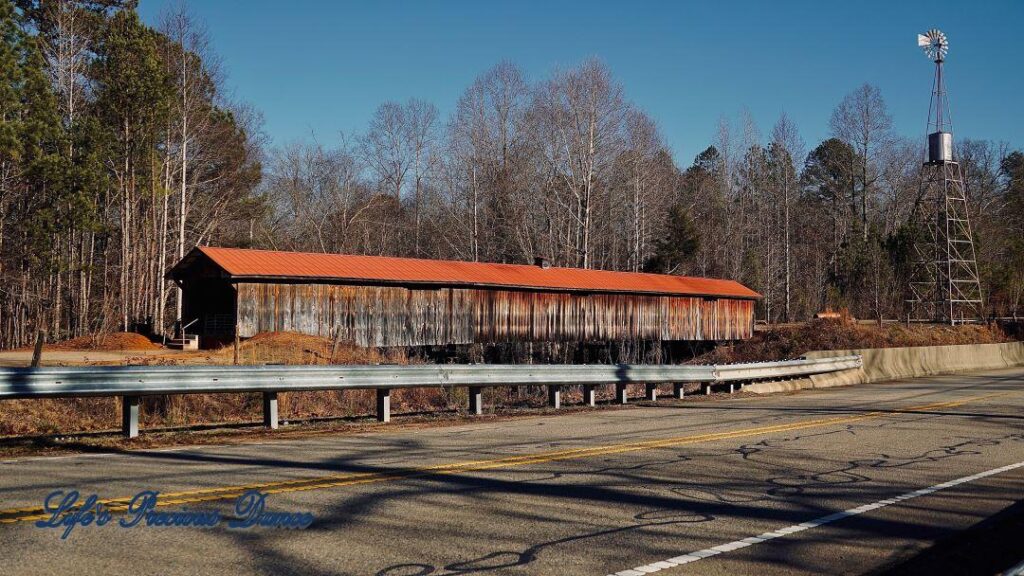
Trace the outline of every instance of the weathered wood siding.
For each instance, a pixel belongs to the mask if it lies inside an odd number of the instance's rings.
[[[399,287],[304,284],[238,283],[238,334],[244,338],[266,331],[293,331],[330,337],[337,326],[341,328],[341,339],[363,346],[413,346],[517,341],[730,340],[749,338],[753,332],[753,300],[625,294],[590,294],[450,288],[414,289]]]

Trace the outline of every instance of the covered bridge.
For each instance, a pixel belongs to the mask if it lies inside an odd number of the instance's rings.
[[[521,265],[205,247],[196,247],[167,274],[183,289],[183,323],[196,322],[187,330],[209,340],[248,337],[266,331],[290,331],[333,337],[362,346],[421,346],[522,341],[718,341],[748,338],[753,334],[754,306],[760,295],[735,281],[654,274],[551,267],[540,261],[535,265]]]

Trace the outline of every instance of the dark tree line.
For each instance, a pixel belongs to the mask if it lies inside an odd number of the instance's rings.
[[[215,59],[207,53],[202,29],[183,11],[165,13],[157,30],[143,24],[129,1],[0,0],[0,339],[0,347],[25,345],[37,329],[47,329],[53,338],[120,329],[147,321],[158,331],[176,318],[176,291],[162,279],[167,268],[189,245],[217,240],[238,216],[255,207],[253,193],[260,179],[259,148],[248,111],[223,97]]]
[[[464,92],[448,119],[423,100],[382,103],[361,134],[345,135],[337,146],[295,141],[264,151],[254,113],[224,96],[222,72],[202,27],[184,10],[165,13],[155,28],[141,23],[131,0],[0,0],[0,347],[24,346],[40,328],[54,339],[145,324],[165,332],[181,314],[177,291],[162,276],[194,244],[527,263],[542,255],[556,265],[725,277],[739,280],[766,295],[757,317],[771,322],[804,319],[824,308],[849,308],[857,317],[897,317],[903,310],[922,152],[921,139],[895,135],[880,90],[868,84],[855,89],[837,106],[830,120],[831,137],[807,150],[794,124],[783,115],[765,138],[748,117],[738,128],[723,120],[714,142],[681,170],[652,119],[631,103],[603,63],[593,60],[533,81],[506,61],[479,76]],[[957,151],[965,171],[986,296],[992,313],[1017,314],[1024,294],[1024,155],[992,142],[962,140]]]

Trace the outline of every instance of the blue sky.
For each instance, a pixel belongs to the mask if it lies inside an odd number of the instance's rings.
[[[865,81],[880,87],[898,132],[912,137],[924,132],[933,68],[915,44],[915,34],[936,26],[948,34],[951,46],[946,73],[957,137],[985,138],[1024,147],[1024,117],[1020,104],[1024,88],[1019,32],[1024,20],[1024,1],[838,2],[645,2],[475,1],[463,2],[263,0],[185,0],[208,28],[214,48],[224,61],[229,90],[264,114],[264,129],[274,145],[313,136],[327,144],[338,142],[340,133],[362,132],[375,108],[384,101],[418,97],[434,103],[445,116],[474,77],[504,59],[517,63],[533,81],[595,56],[607,63],[631,100],[654,118],[683,168],[713,139],[720,117],[735,119],[747,109],[766,136],[783,110],[794,120],[809,148],[828,135],[829,114],[844,95]],[[141,0],[142,19],[154,25],[163,6],[180,0]]]

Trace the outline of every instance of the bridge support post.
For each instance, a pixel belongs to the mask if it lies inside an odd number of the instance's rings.
[[[139,396],[122,396],[122,432],[125,437],[130,438],[135,438],[139,436]]]
[[[386,388],[376,389],[377,419],[380,422],[390,422],[391,397],[391,390]]]
[[[583,385],[583,398],[585,405],[592,407],[596,405],[596,387],[593,385]]]
[[[673,383],[673,398],[678,399],[682,399],[684,396],[684,387],[682,383]]]
[[[549,406],[557,409],[560,408],[561,400],[561,386],[557,385],[548,385],[548,394]]]
[[[270,392],[264,392],[262,401],[263,407],[263,423],[265,427],[272,429],[277,429],[279,425],[278,410],[278,394],[275,390]]]
[[[652,402],[657,400],[658,392],[656,384],[648,383],[647,382],[645,392],[645,399]]]
[[[469,413],[476,415],[481,415],[483,410],[482,399],[482,387],[476,386],[471,386],[468,388],[469,400]]]
[[[622,383],[618,383],[614,386],[616,387],[615,398],[615,402],[621,404],[627,404],[628,400],[628,393],[627,384]]]

